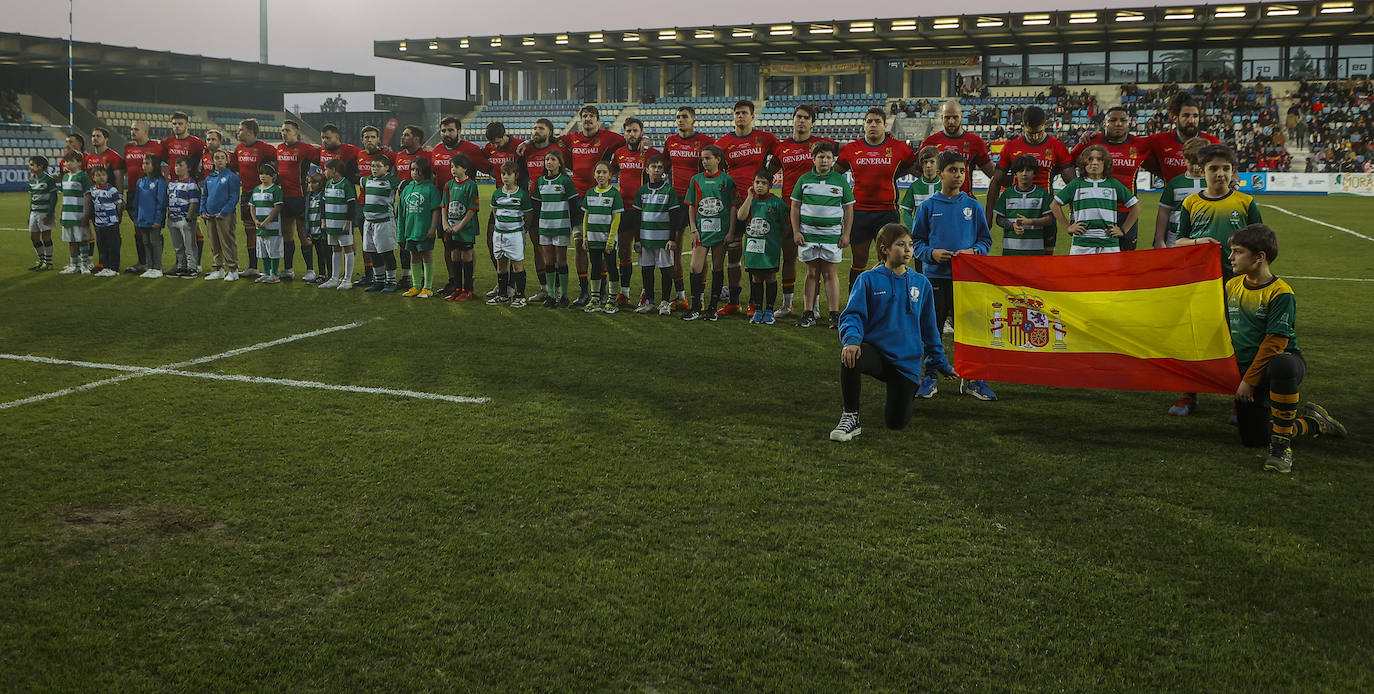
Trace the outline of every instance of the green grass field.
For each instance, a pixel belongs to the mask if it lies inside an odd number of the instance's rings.
[[[881,430],[882,387],[866,381],[864,435],[845,445],[826,440],[839,414],[836,334],[821,328],[689,323],[652,316],[499,308],[304,287],[36,274],[26,233],[0,230],[0,352],[141,367],[163,366],[356,321],[362,325],[175,369],[490,398],[479,404],[0,359],[0,404],[120,377],[124,379],[0,410],[0,690],[390,690],[395,691],[1024,690],[1367,691],[1374,687],[1373,409],[1369,404],[1374,282],[1296,279],[1300,336],[1310,369],[1303,390],[1350,425],[1351,439],[1298,441],[1293,475],[1264,474],[1260,452],[1240,448],[1224,397],[1208,395],[1194,418],[1166,417],[1175,394],[1073,390],[996,384],[1001,401],[985,404],[944,388],[902,433]],[[1374,279],[1374,243],[1263,208],[1282,241],[1279,275]],[[1368,234],[1374,199],[1266,196],[1263,202]],[[27,197],[0,195],[0,228],[25,226]],[[1152,229],[1155,199],[1146,195],[1142,229]],[[490,287],[492,271],[479,259],[478,288]]]

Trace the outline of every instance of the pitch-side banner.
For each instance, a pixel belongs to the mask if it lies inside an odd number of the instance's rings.
[[[955,322],[955,368],[963,378],[1053,386],[1179,392],[1234,393],[1240,379],[1226,321],[1218,246],[1206,244],[1178,248],[1083,256],[957,256],[953,262]]]

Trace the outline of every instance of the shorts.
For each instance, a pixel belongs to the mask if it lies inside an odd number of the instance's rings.
[[[523,261],[525,252],[525,234],[521,232],[496,232],[493,236],[493,255],[498,259],[502,258],[513,261]]]
[[[539,246],[568,247],[570,244],[570,235],[546,235],[541,233],[539,240]],[[574,232],[573,237],[579,239],[581,238],[581,231]]]
[[[1120,248],[1116,246],[1097,247],[1076,245],[1072,245],[1070,249],[1069,255],[1084,255],[1101,254],[1120,253]]]
[[[241,221],[245,224],[245,228],[256,229],[256,221],[251,203],[240,202],[240,215]],[[251,190],[249,191],[243,191],[241,199],[251,196]]]
[[[258,236],[256,248],[258,257],[263,258],[279,259],[283,257],[284,253],[284,243],[283,238],[280,234],[268,236]]]
[[[362,228],[362,250],[366,253],[387,253],[395,250],[398,246],[394,221],[388,220],[378,222],[364,221]]]
[[[326,236],[329,246],[344,247],[353,245],[353,236],[350,234],[327,234]]]
[[[82,243],[92,241],[92,233],[90,228],[85,226],[63,226],[62,231],[62,241],[69,243]]]
[[[642,267],[651,267],[664,268],[673,267],[675,263],[674,253],[669,248],[647,248],[641,247],[639,254],[639,265]]]
[[[642,219],[642,211],[627,206],[621,214],[620,223],[618,229],[618,234],[620,237],[632,240],[638,237]]]
[[[422,240],[415,240],[407,239],[404,243],[405,250],[412,253],[420,253],[432,251],[435,245],[435,240],[426,238]]]
[[[302,218],[306,217],[306,199],[303,197],[284,197],[281,217],[293,219]]]
[[[853,222],[851,228],[850,243],[856,245],[869,243],[875,239],[879,230],[888,223],[900,223],[900,217],[895,209],[881,210],[862,210],[854,209],[853,214]]]
[[[52,232],[53,227],[53,223],[44,223],[44,219],[53,216],[38,212],[31,212],[29,216],[29,229],[30,233]]]
[[[843,261],[843,253],[838,244],[826,243],[816,243],[808,242],[798,248],[798,260],[804,263],[819,260],[837,265]]]

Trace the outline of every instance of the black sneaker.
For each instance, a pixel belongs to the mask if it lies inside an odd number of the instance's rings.
[[[1302,414],[1316,422],[1319,436],[1340,437],[1345,437],[1348,431],[1344,424],[1337,420],[1321,405],[1314,403],[1306,403]]]
[[[700,310],[694,309],[690,309],[684,313],[681,319],[685,321],[694,321],[703,318],[703,314]]]
[[[457,285],[454,281],[450,281],[440,290],[439,294],[446,296],[450,295],[457,289]]]
[[[814,327],[816,324],[816,314],[810,311],[804,311],[801,317],[797,323],[797,327],[805,328]]]
[[[837,313],[830,313],[828,321],[828,329],[837,330],[839,322],[839,317]]]
[[[140,265],[136,265],[127,268],[122,272],[125,274],[140,274],[146,271],[146,267]],[[35,269],[41,269],[40,267]]]
[[[542,303],[545,308],[551,309],[556,308],[558,303],[556,298],[551,295],[546,296]]]
[[[830,433],[829,438],[833,441],[843,442],[851,440],[862,432],[859,416],[859,412],[844,412],[837,426]]]
[[[571,305],[570,300],[565,296],[560,298],[557,302],[557,307],[561,309],[568,309]]]
[[[413,285],[412,277],[407,276],[405,277],[398,278],[396,286],[397,286],[398,290],[403,291],[410,289]]]
[[[26,269],[32,271],[39,271],[43,270],[43,263],[40,261],[33,266]]]
[[[709,310],[703,315],[703,319],[709,322],[717,322],[720,316],[717,310]]]
[[[590,296],[588,290],[583,289],[576,300],[570,303],[572,307],[583,307],[590,303]],[[564,300],[566,302],[566,296]]]

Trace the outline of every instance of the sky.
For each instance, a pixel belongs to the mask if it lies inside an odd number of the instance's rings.
[[[462,70],[383,59],[373,56],[373,40],[667,27],[684,14],[661,11],[662,3],[595,3],[540,0],[499,0],[500,12],[490,11],[491,5],[465,0],[334,0],[327,2],[268,0],[269,63],[375,76],[377,92],[407,96],[462,98],[465,86]],[[72,30],[75,40],[252,61],[258,60],[259,1],[253,0],[73,0]],[[859,15],[834,17],[837,5],[831,0],[743,3],[736,0],[693,0],[690,16],[704,18],[699,24],[719,24],[913,17],[912,0],[866,0]],[[0,0],[0,11],[6,19],[3,31],[64,38],[68,32],[67,3],[57,0]],[[1217,4],[1170,0],[1055,0],[1051,9],[1012,0],[983,0],[976,11],[991,14],[1039,9],[1067,10],[1151,6]],[[168,31],[164,23],[190,17],[192,31]],[[350,95],[350,110],[366,110],[372,106],[364,95]],[[315,110],[308,97],[288,96],[286,107],[295,99],[307,110]],[[198,29],[213,20],[215,34]]]

